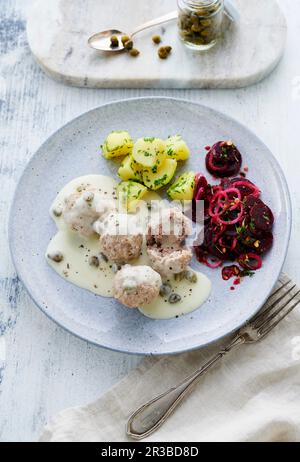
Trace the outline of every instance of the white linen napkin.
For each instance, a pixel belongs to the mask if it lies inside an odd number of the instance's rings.
[[[215,368],[203,377],[194,391],[156,433],[144,441],[153,442],[300,442],[300,309],[298,306],[269,336],[260,343],[242,346],[228,356]],[[149,358],[142,361],[139,367],[95,402],[87,406],[66,410],[59,414],[45,430],[39,441],[43,442],[123,442],[130,441],[125,434],[125,426],[129,417],[138,407],[180,381],[203,364],[218,349],[216,345],[208,349],[171,357]],[[225,345],[224,339],[220,344]]]

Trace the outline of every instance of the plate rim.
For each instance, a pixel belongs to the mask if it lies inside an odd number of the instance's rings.
[[[140,356],[170,356],[189,352],[206,348],[218,342],[235,333],[249,321],[254,316],[258,313],[269,297],[279,278],[287,256],[290,240],[292,228],[292,219],[293,217],[291,195],[285,175],[279,162],[270,149],[254,132],[241,122],[224,112],[198,102],[182,98],[163,96],[143,96],[130,98],[118,99],[97,106],[76,116],[50,134],[29,159],[18,178],[9,210],[8,225],[8,242],[11,259],[18,277],[27,293],[36,307],[52,321],[64,330],[77,338],[95,346],[103,348],[107,350],[125,354]],[[175,351],[174,350],[161,352],[143,352],[132,349],[127,350],[100,343],[89,339],[72,330],[53,317],[34,297],[20,275],[18,265],[14,256],[13,247],[12,232],[14,216],[13,211],[14,211],[18,192],[22,179],[49,140],[67,127],[80,119],[85,117],[92,113],[109,106],[127,103],[134,101],[148,101],[146,100],[167,101],[172,101],[202,108],[207,111],[219,114],[248,132],[264,146],[268,152],[272,162],[275,167],[283,188],[286,205],[286,223],[288,228],[286,234],[284,245],[284,250],[278,271],[274,277],[274,284],[266,297],[259,304],[257,309],[250,318],[248,318],[241,324],[215,339],[205,343],[191,346]]]

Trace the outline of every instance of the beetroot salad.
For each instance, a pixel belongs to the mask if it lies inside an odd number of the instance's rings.
[[[200,173],[196,175],[196,183],[194,197],[194,201],[204,201],[204,239],[202,245],[195,247],[197,259],[211,268],[223,267],[222,276],[225,281],[235,277],[234,285],[240,284],[241,277],[254,275],[254,271],[261,269],[263,263],[262,257],[273,245],[273,232],[274,216],[270,208],[262,201],[260,188],[248,179],[245,178],[245,173],[240,171],[242,163],[242,158],[241,154],[232,142],[220,141],[211,148],[207,148],[206,165],[210,173],[216,178],[222,179],[215,185],[210,184],[204,175]],[[230,266],[224,266],[226,261],[235,262]]]

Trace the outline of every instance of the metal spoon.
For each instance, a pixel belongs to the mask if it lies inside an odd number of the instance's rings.
[[[128,35],[132,38],[137,34],[149,28],[174,20],[178,18],[178,11],[174,11],[170,13],[145,23],[136,28],[130,35],[115,29],[108,30],[97,33],[90,37],[88,41],[88,45],[92,48],[96,50],[107,52],[119,52],[124,50],[125,48],[121,40],[122,36]],[[239,14],[236,8],[230,0],[225,0],[225,12],[229,18],[233,21],[237,21],[239,17]],[[110,39],[113,35],[118,37],[119,42],[119,46],[112,48]]]
[[[158,18],[150,21],[136,28],[130,35],[121,31],[113,29],[100,32],[90,37],[88,41],[89,46],[95,49],[100,51],[111,52],[119,52],[125,49],[123,44],[121,40],[122,36],[128,35],[132,38],[138,33],[152,27],[174,20],[178,18],[178,11],[173,11],[173,12]],[[119,46],[112,48],[110,39],[112,35],[117,36],[119,41]]]

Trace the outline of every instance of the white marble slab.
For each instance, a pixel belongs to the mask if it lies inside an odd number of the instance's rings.
[[[136,37],[136,45],[141,51],[141,55],[135,59],[126,54],[107,55],[94,51],[87,46],[87,39],[92,34],[111,27],[130,32],[139,24],[176,9],[176,0],[113,0],[52,0],[48,2],[37,0],[28,17],[27,29],[29,44],[37,61],[45,72],[50,76],[69,85],[97,88],[235,88],[249,85],[261,80],[275,68],[283,54],[286,40],[286,22],[276,0],[235,0],[241,14],[240,22],[230,25],[223,39],[216,47],[205,53],[194,52],[186,48],[178,39],[176,21],[141,34]],[[150,37],[156,32],[163,33],[164,43],[173,46],[172,56],[165,62],[159,59]]]

